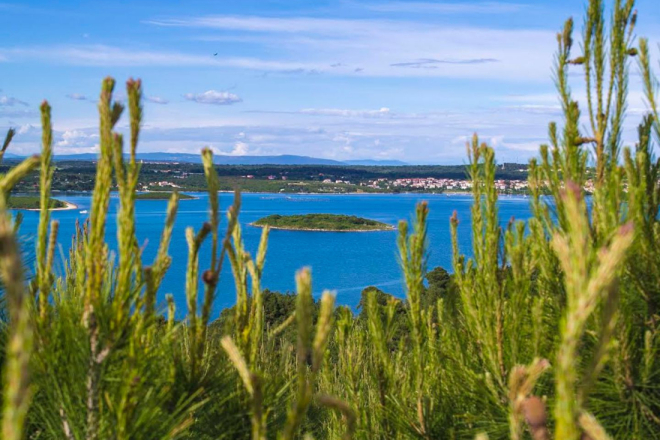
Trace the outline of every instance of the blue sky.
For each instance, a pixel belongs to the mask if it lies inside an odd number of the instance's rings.
[[[569,15],[581,23],[584,3],[578,0],[466,1],[338,0],[144,1],[26,1],[0,4],[0,129],[18,127],[13,153],[28,154],[39,150],[38,104],[47,98],[53,107],[56,153],[97,152],[97,120],[95,103],[102,77],[110,75],[118,80],[117,95],[123,98],[123,82],[130,77],[142,78],[146,97],[144,129],[139,151],[196,152],[208,145],[220,154],[243,155],[297,154],[334,159],[396,159],[414,163],[464,163],[465,141],[474,131],[494,146],[499,161],[526,161],[546,139],[547,122],[560,118],[551,74],[556,32]],[[650,37],[654,50],[660,40],[660,8],[655,0],[639,0],[638,35]],[[634,142],[634,127],[644,106],[632,65],[630,108],[626,141]],[[582,91],[578,77],[573,90]]]

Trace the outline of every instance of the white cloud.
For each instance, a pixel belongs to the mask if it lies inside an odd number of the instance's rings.
[[[28,106],[28,103],[13,97],[5,96],[0,96],[0,106],[13,106],[17,105]]]
[[[346,112],[321,112],[317,115],[304,115],[298,112],[274,113],[270,118],[243,113],[247,117],[235,123],[230,123],[223,119],[198,120],[193,116],[177,115],[177,123],[168,126],[152,123],[144,127],[141,134],[139,152],[165,151],[197,153],[205,146],[212,146],[219,154],[242,155],[262,154],[266,155],[293,154],[342,160],[364,158],[396,159],[411,163],[464,163],[466,158],[464,144],[476,130],[481,139],[495,147],[497,162],[524,162],[537,154],[539,145],[547,141],[547,124],[551,118],[546,115],[533,112],[512,112],[504,107],[481,109],[467,109],[462,111],[410,114],[382,110],[386,116],[348,117],[327,115],[338,114],[343,116]],[[97,129],[93,128],[73,128],[54,133],[57,153],[94,151],[98,141]],[[20,131],[26,133],[17,137],[22,153],[39,151],[40,128],[25,125]],[[624,133],[624,139],[634,139],[638,118],[630,117]],[[364,110],[380,114],[381,110]]]
[[[71,153],[78,153],[96,151],[98,146],[98,141],[99,135],[91,129],[79,130],[69,130],[59,133],[55,133],[57,140],[54,145],[56,154]]]
[[[146,23],[160,26],[212,28],[241,31],[264,32],[301,33],[328,34],[335,34],[338,28],[344,28],[346,20],[338,19],[320,19],[303,17],[281,18],[275,18],[255,16],[227,16],[218,15],[214,16],[206,16],[178,19],[147,20]]]
[[[184,95],[185,99],[199,103],[219,105],[229,105],[237,103],[243,101],[238,95],[228,92],[221,92],[214,90],[208,90],[208,91],[201,93],[196,94],[190,93]]]
[[[20,126],[17,130],[17,134],[19,135],[23,135],[28,133],[32,131],[38,131],[39,127],[36,126],[31,124],[25,124]]]
[[[316,109],[312,108],[308,109],[303,109],[298,113],[310,115],[330,116],[349,117],[381,117],[390,115],[390,109],[385,107],[375,110],[358,110],[338,109],[332,108],[322,109]]]
[[[248,154],[249,152],[249,147],[247,143],[241,141],[237,141],[234,145],[234,147],[230,154],[236,156],[243,156]]]
[[[445,64],[466,65],[471,65],[493,63],[499,62],[499,60],[493,58],[451,59],[422,58],[417,60],[394,63],[389,66],[396,67],[418,68],[425,69],[437,69],[441,67],[439,66]]]
[[[210,53],[187,53],[157,50],[124,49],[105,45],[73,45],[18,47],[0,49],[0,54],[15,62],[36,59],[58,64],[102,66],[203,66],[244,69],[265,72],[304,74],[318,73],[347,76],[361,75],[394,77],[421,76],[463,78],[487,78],[512,80],[549,81],[555,44],[554,32],[534,29],[497,29],[473,26],[439,26],[416,21],[373,19],[338,19],[302,17],[220,16],[201,16],[199,17],[152,20],[147,23],[158,26],[217,30],[220,38],[226,38],[226,31],[230,31],[234,39],[245,39],[256,51],[268,53],[268,58],[227,56],[214,56]],[[407,63],[419,64],[419,60],[438,60],[429,68],[401,68]],[[488,69],[474,64],[488,62]]]
[[[59,64],[91,66],[205,66],[223,68],[240,68],[259,71],[294,72],[300,69],[304,71],[313,71],[322,68],[323,64],[307,64],[299,62],[262,60],[257,58],[241,57],[235,57],[221,58],[208,55],[190,54],[178,52],[160,51],[149,51],[123,48],[105,45],[59,45],[55,46],[24,47],[16,48],[0,48],[0,57],[6,56],[8,61],[16,62],[36,60]]]
[[[84,95],[77,93],[66,94],[67,98],[74,100],[87,100],[88,98]]]
[[[392,112],[388,107],[383,107],[379,109],[371,110],[366,109],[362,110],[331,108],[308,108],[295,111],[285,111],[251,110],[245,113],[260,113],[271,114],[319,116],[351,118],[370,118],[394,120],[421,119],[428,119],[442,116],[441,114],[427,113],[402,113]]]
[[[166,99],[161,97],[155,96],[145,96],[144,99],[145,101],[153,103],[158,104],[164,105],[169,103],[169,100]]]
[[[399,20],[336,19],[303,17],[218,16],[197,17],[155,20],[148,22],[154,25],[214,29],[221,31],[243,32],[235,38],[245,38],[252,44],[262,44],[281,59],[297,59],[301,64],[314,65],[313,69],[335,75],[353,75],[357,73],[379,76],[433,76],[471,78],[486,78],[548,80],[555,46],[554,32],[522,29],[495,29],[471,26],[450,26],[440,27],[427,23]],[[484,10],[502,10],[505,4],[481,3],[469,7]],[[406,66],[412,68],[415,64],[433,68],[401,69]],[[445,8],[457,8],[463,4],[445,4]],[[488,68],[477,68],[475,64],[488,63]],[[417,7],[431,5],[424,3],[413,3]],[[402,7],[400,3],[395,3],[393,7]],[[520,5],[509,6],[518,9]]]
[[[529,5],[500,2],[452,2],[435,2],[398,1],[394,2],[389,2],[365,5],[366,8],[374,11],[399,13],[404,12],[416,13],[461,14],[501,14],[518,12],[528,8]]]

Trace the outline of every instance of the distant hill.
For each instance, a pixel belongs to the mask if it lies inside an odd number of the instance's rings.
[[[395,160],[369,160],[371,159],[342,161],[295,155],[259,156],[238,156],[214,155],[214,163],[221,165],[357,165],[380,166],[398,166],[407,165],[406,163]],[[172,162],[201,163],[201,158],[199,154],[177,153],[138,153],[136,159],[151,162]],[[93,161],[97,159],[97,154],[93,153],[85,153],[81,154],[57,155],[53,158],[57,161]],[[14,157],[18,157],[8,155],[6,157]]]
[[[343,161],[343,164],[350,165],[375,166],[404,166],[409,164],[405,162],[396,160],[378,160],[362,159],[360,160],[349,160]]]

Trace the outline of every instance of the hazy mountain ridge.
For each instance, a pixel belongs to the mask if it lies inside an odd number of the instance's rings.
[[[381,160],[363,159],[342,161],[304,156],[294,155],[256,156],[240,156],[214,155],[214,162],[219,165],[364,165],[389,166],[408,165],[407,163],[396,160]],[[201,163],[201,156],[198,154],[182,153],[165,153],[156,152],[152,153],[138,153],[136,159],[151,162],[174,162]],[[59,161],[95,161],[99,156],[95,153],[83,153],[79,154],[74,154],[54,155],[54,160]],[[8,154],[4,157],[18,159],[20,156]]]

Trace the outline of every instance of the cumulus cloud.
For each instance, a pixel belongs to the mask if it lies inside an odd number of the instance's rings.
[[[208,91],[201,93],[196,94],[190,93],[184,95],[185,99],[199,103],[218,105],[229,105],[241,102],[242,100],[238,95],[225,91],[221,92],[214,90],[208,90]]]
[[[234,147],[230,154],[236,156],[243,156],[248,154],[249,152],[249,147],[247,143],[241,141],[237,141],[234,145]]]
[[[169,103],[169,100],[166,99],[161,97],[155,96],[145,96],[144,99],[146,101],[152,103],[164,105]]]
[[[98,143],[99,135],[96,133],[89,130],[67,130],[59,134],[59,139],[54,143],[58,153],[79,152],[85,152],[93,150]]]

